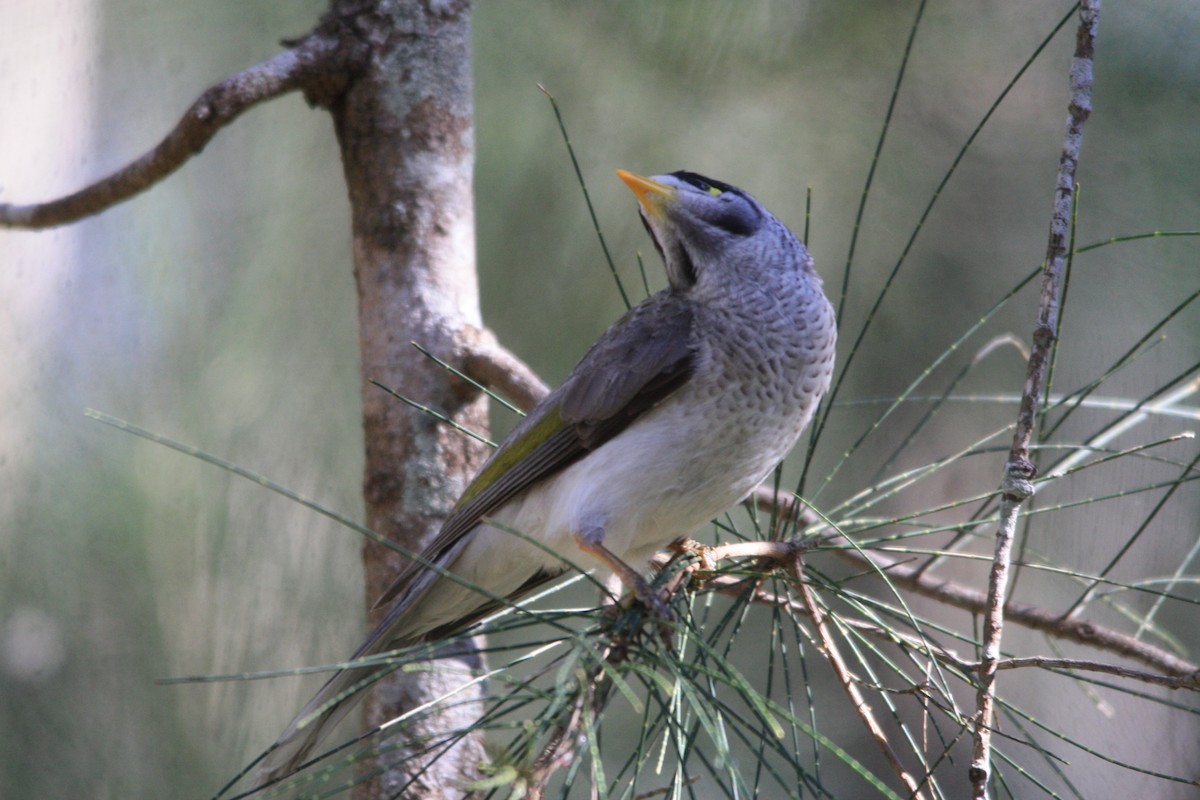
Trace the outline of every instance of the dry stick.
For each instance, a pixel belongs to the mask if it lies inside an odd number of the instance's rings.
[[[1063,640],[1068,640],[1136,659],[1161,671],[1150,672],[1093,660],[1035,656],[1003,659],[995,664],[998,670],[1031,667],[1100,672],[1175,689],[1200,689],[1200,666],[1137,640],[1130,636],[1085,622],[1066,620],[1060,615],[1047,610],[1021,604],[1010,604],[1006,609],[1007,620]],[[706,578],[706,584],[711,590],[732,596],[742,596],[748,584],[798,553],[838,544],[843,537],[811,537],[804,541],[748,542],[716,547],[703,547],[702,557],[715,563],[694,565],[688,569],[714,570],[716,561],[729,558],[752,557],[760,560],[747,574],[727,574]],[[917,593],[978,614],[986,608],[987,598],[983,593],[963,588],[951,582],[931,578],[909,565],[860,555],[856,550],[832,550],[869,572],[885,571],[894,584],[912,589]],[[904,644],[966,671],[977,672],[981,664],[963,658],[951,651],[870,622],[843,617],[838,622],[874,637]],[[750,598],[752,602],[785,607],[790,611],[807,615],[809,611],[804,605],[765,590],[758,586]],[[652,561],[661,568],[669,559],[660,555]]]
[[[1071,641],[1132,659],[1158,670],[1164,675],[1178,678],[1200,674],[1200,666],[1124,633],[1083,620],[1062,618],[1062,613],[1023,603],[1009,602],[1004,609],[1006,621],[1043,632],[1057,639]],[[917,568],[873,553],[868,557],[852,549],[838,549],[830,552],[862,568],[883,571],[894,585],[905,587],[921,595],[976,614],[984,613],[990,608],[988,595],[927,574],[918,574]]]
[[[601,662],[591,670],[588,680],[588,692],[582,691],[576,698],[567,720],[558,726],[532,767],[526,781],[526,797],[530,800],[543,800],[549,779],[557,772],[570,766],[575,760],[576,752],[570,745],[573,738],[579,735],[586,704],[590,705],[593,719],[599,716],[607,696],[610,683],[606,685],[606,670],[617,667],[626,660],[628,652],[628,642],[619,641],[605,649]],[[594,780],[591,793],[596,794],[596,785]]]
[[[1060,613],[1029,604],[1010,602],[1005,607],[1006,620],[1064,641],[1071,641],[1135,660],[1160,672],[1163,682],[1200,678],[1200,666],[1165,650],[1121,632],[1080,619],[1064,619]],[[949,606],[980,615],[988,606],[988,597],[984,593],[926,573],[919,567],[877,552],[861,551],[852,547],[840,535],[809,537],[818,541],[808,547],[833,548],[825,550],[865,572],[885,574],[891,583]],[[770,487],[756,489],[754,500],[762,510],[776,505],[789,514],[796,514],[801,527],[820,523],[820,517],[806,508],[795,512],[790,509],[803,506],[790,495],[776,495]]]
[[[974,800],[986,800],[990,775],[990,745],[995,703],[995,683],[1004,619],[1004,605],[1009,577],[1012,542],[1021,505],[1033,492],[1034,467],[1028,456],[1034,428],[1036,409],[1042,392],[1051,348],[1057,337],[1060,283],[1067,249],[1075,176],[1081,146],[1083,127],[1091,111],[1091,93],[1094,50],[1099,20],[1100,0],[1083,0],[1080,4],[1080,20],[1075,51],[1070,70],[1071,97],[1057,182],[1039,310],[1016,429],[1001,483],[1002,497],[993,562],[990,572],[973,740],[973,757],[969,772]]]
[[[556,772],[569,766],[574,762],[575,752],[569,745],[569,741],[578,731],[583,711],[583,698],[581,694],[576,700],[568,720],[557,728],[533,766],[527,780],[526,797],[530,800],[543,800],[546,787],[550,779]]]
[[[802,556],[797,552],[789,567],[798,589],[812,619],[824,654],[849,698],[856,712],[888,762],[909,791],[909,797],[918,800],[926,796],[921,790],[921,785],[902,764],[890,745],[886,735],[875,718],[872,709],[866,701],[856,680],[847,667],[828,628],[825,615],[816,601],[814,594],[804,578]]]
[[[0,204],[0,227],[42,229],[77,221],[105,210],[152,186],[166,177],[203,149],[218,131],[252,106],[298,89],[304,89],[311,103],[319,103],[322,99],[335,95],[348,76],[348,61],[338,43],[319,34],[311,34],[292,47],[209,88],[192,104],[169,134],[154,148],[115,172],[70,195],[41,203],[29,204]]]
[[[499,343],[494,335],[488,330],[467,329],[461,332],[458,344],[462,347],[459,356],[462,372],[473,380],[505,397],[519,408],[528,411],[549,392],[549,388],[530,367]]]
[[[1174,677],[1150,673],[1113,664],[1088,660],[1038,656],[1004,659],[995,664],[998,670],[1034,667],[1051,670],[1066,670],[1104,673],[1174,689],[1185,689],[1200,690],[1200,672],[1194,672],[1189,675]]]
[[[996,670],[1003,670],[1035,667],[1051,670],[1066,670],[1107,674],[1173,689],[1200,690],[1200,670],[1185,671],[1177,675],[1148,672],[1106,662],[1043,656],[1005,658],[996,663]],[[838,620],[840,624],[876,639],[903,646],[966,672],[977,672],[981,667],[980,662],[969,660],[948,649],[869,621],[842,616]],[[759,587],[750,597],[751,602],[783,607],[792,613],[811,616],[809,609],[802,603]],[[734,597],[744,596],[748,581],[757,580],[752,577],[723,575],[709,580],[707,585],[712,591]],[[980,608],[985,599],[980,594]]]

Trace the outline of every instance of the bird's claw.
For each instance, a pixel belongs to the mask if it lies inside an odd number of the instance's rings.
[[[660,639],[669,647],[673,646],[673,633],[672,626],[677,620],[676,614],[667,599],[643,579],[631,587],[633,596],[641,603],[654,618]]]
[[[692,556],[696,558],[696,562],[684,568],[697,582],[703,583],[707,581],[717,569],[719,561],[716,555],[716,548],[686,537],[676,541],[669,546],[670,550],[681,556]]]
[[[675,614],[668,601],[647,584],[644,593],[640,591],[636,592],[637,598],[655,617],[664,622],[673,622],[677,620]]]

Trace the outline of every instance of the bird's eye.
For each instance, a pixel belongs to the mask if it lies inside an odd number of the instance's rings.
[[[673,174],[675,175],[693,187],[714,197],[719,197],[724,193],[725,187],[714,183],[697,174],[684,171],[681,171]]]

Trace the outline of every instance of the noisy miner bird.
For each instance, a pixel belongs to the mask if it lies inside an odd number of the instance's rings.
[[[566,570],[555,552],[584,567],[605,567],[651,606],[658,602],[640,573],[653,553],[689,534],[746,497],[791,450],[829,385],[834,364],[836,319],[806,248],[791,231],[749,194],[728,184],[684,170],[648,178],[618,170],[640,204],[640,216],[664,262],[669,286],[634,307],[603,334],[561,385],[540,402],[503,441],[464,492],[423,558],[498,597],[516,598]],[[444,637],[467,627],[498,606],[492,599],[413,560],[379,601],[392,607],[351,660]],[[352,707],[378,666],[338,671],[290,724],[258,769],[259,785],[295,770]],[[544,545],[544,551],[512,533],[513,529]]]

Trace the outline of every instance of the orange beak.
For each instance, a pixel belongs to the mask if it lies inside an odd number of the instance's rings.
[[[616,174],[634,193],[643,209],[651,215],[657,218],[662,216],[666,207],[670,205],[675,201],[676,195],[675,189],[653,180],[627,171],[618,169]]]

